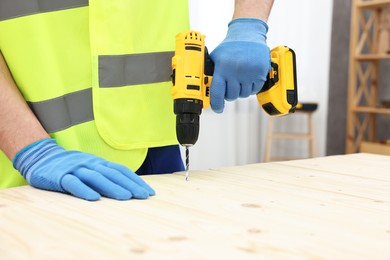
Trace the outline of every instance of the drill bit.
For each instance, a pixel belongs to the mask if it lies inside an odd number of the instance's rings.
[[[189,179],[189,146],[186,145],[185,147],[186,151],[185,154],[186,152],[186,160],[185,158],[186,164],[186,175],[185,180],[188,181]]]

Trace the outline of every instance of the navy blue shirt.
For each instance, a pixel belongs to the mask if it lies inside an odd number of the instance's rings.
[[[171,146],[159,147],[153,148],[149,148],[147,155],[143,163],[140,167],[136,172],[139,175],[170,173],[184,171],[184,165],[181,156],[180,149],[179,145],[173,145]]]

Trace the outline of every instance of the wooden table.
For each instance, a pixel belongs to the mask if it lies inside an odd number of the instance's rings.
[[[257,164],[203,171],[193,171],[188,182],[184,181],[184,173],[143,177],[156,189],[158,195],[146,200],[117,201],[103,198],[97,202],[89,202],[66,195],[44,191],[25,186],[0,191],[0,259],[196,259],[390,259],[390,157],[370,154],[352,154],[294,161]]]

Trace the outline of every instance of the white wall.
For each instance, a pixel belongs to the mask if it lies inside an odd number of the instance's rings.
[[[314,116],[317,144],[317,155],[322,157],[325,153],[325,147],[327,107],[331,20],[332,0],[319,0],[315,1],[305,0],[276,0],[269,21],[268,44],[271,48],[277,45],[286,45],[294,49],[297,55],[298,89],[300,101],[319,102],[319,109]],[[190,149],[190,169],[203,169],[260,162],[263,158],[267,117],[258,105],[255,96],[245,99],[240,99],[234,102],[227,102],[224,114],[215,114],[210,109],[204,110],[201,116],[201,127],[199,139],[195,146]],[[197,30],[206,35],[206,45],[211,52],[225,37],[228,23],[232,17],[234,1],[212,0],[190,0],[191,29]],[[305,156],[307,150],[304,142],[280,141],[273,146],[274,156],[289,156],[292,152],[294,156]],[[281,131],[288,128],[298,131],[304,131],[305,119],[296,115],[278,118],[279,123],[277,129]]]

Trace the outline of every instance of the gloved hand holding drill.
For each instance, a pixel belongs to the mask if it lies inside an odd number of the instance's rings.
[[[210,99],[211,107],[215,112],[219,113],[223,112],[224,106],[224,99],[231,101],[241,97],[246,97],[257,94],[263,86],[270,68],[271,61],[270,56],[270,50],[266,43],[266,34],[268,30],[267,24],[261,20],[253,18],[241,18],[230,21],[227,35],[223,42],[216,47],[214,51],[210,54],[211,58],[215,64],[215,68],[210,90]]]

